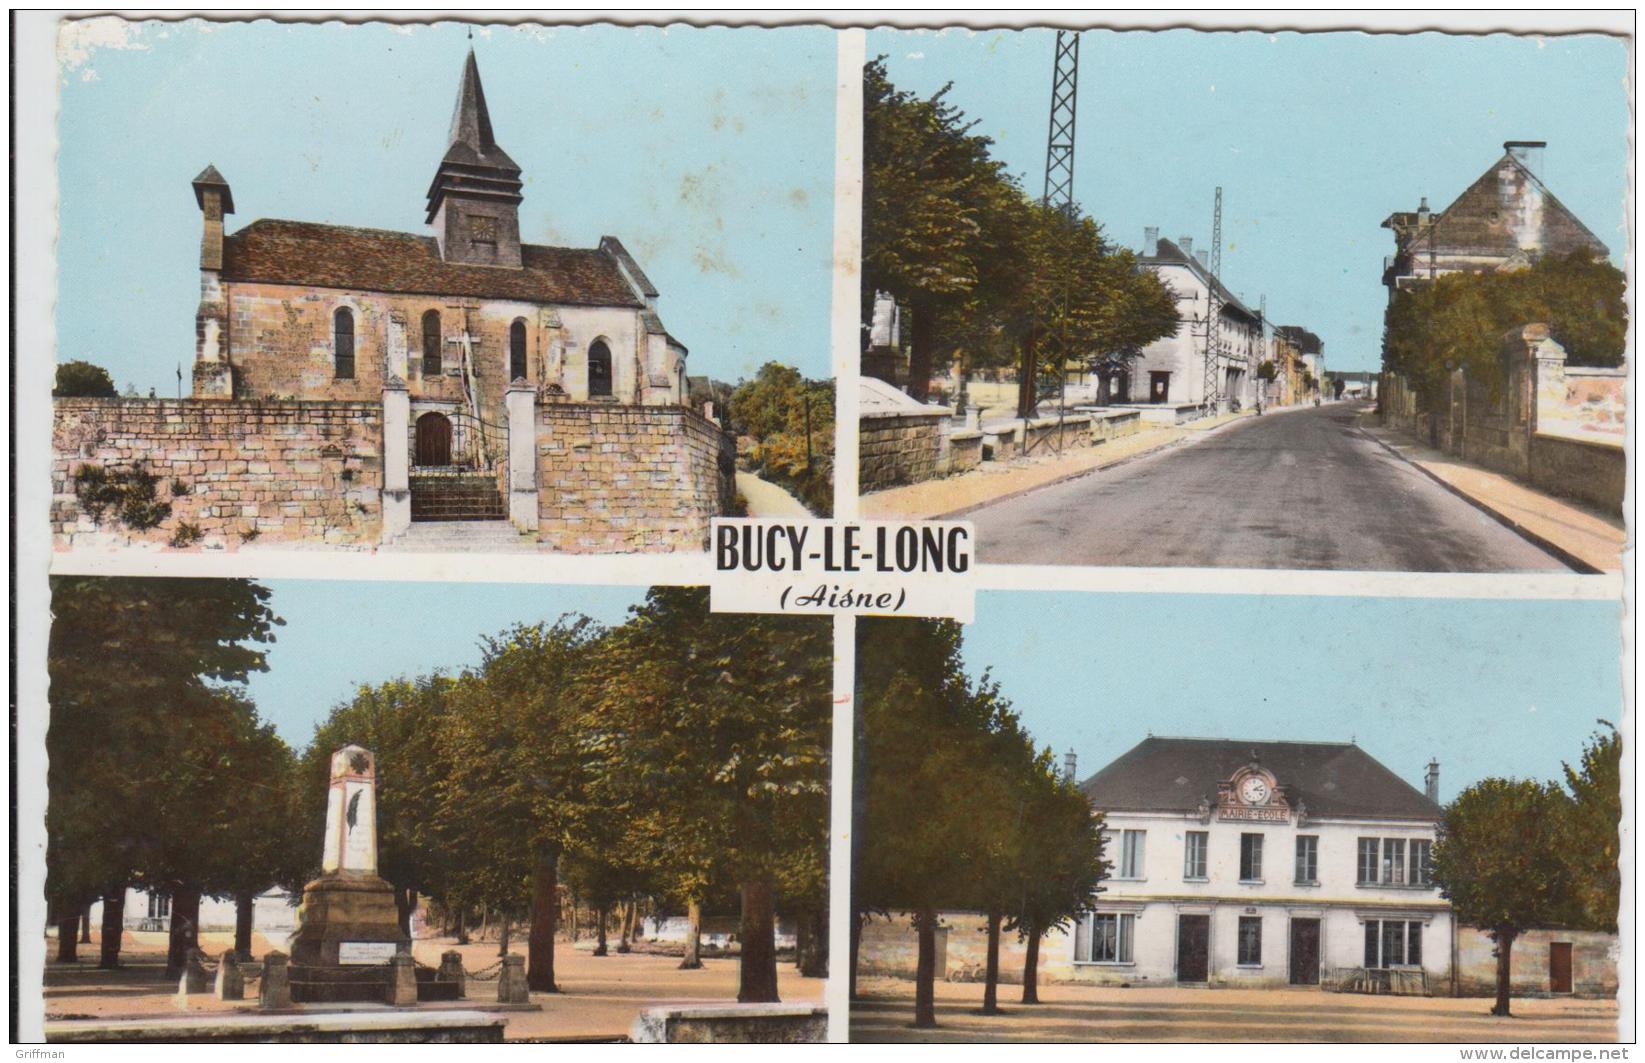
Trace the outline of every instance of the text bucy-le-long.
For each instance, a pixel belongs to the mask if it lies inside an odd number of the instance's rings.
[[[715,570],[781,573],[788,575],[837,573],[928,574],[965,573],[971,569],[972,530],[968,524],[936,522],[915,523],[803,521],[724,520],[714,522]]]

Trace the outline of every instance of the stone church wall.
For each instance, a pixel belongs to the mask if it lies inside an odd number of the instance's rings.
[[[371,402],[267,402],[79,398],[54,400],[51,525],[57,547],[147,543],[163,546],[235,549],[246,543],[301,541],[337,544],[376,544],[381,528],[382,450],[382,406]],[[139,488],[137,501],[157,523],[137,529],[119,517],[120,502],[106,504],[99,520],[87,508],[96,479],[103,479],[106,495],[140,464],[152,481],[150,493]]]
[[[554,551],[573,553],[703,550],[708,547],[710,518],[729,513],[734,493],[734,449],[730,437],[714,422],[683,406],[646,406],[600,403],[546,403],[537,409],[539,541]]]

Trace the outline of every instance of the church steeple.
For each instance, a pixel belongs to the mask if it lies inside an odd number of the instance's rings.
[[[518,214],[522,185],[519,167],[496,142],[474,51],[470,48],[465,62],[449,134],[450,143],[428,192],[427,221],[434,229],[444,259],[455,262],[519,267],[521,263]]]

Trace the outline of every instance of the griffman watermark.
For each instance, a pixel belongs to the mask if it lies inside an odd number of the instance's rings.
[[[64,1050],[59,1050],[40,1048],[19,1048],[14,1050],[14,1059],[47,1059],[54,1060],[63,1059],[65,1055]]]
[[[970,621],[974,613],[974,531],[968,522],[789,521],[761,519],[717,519],[712,526],[714,573],[711,585],[712,610],[726,612],[932,616]]]

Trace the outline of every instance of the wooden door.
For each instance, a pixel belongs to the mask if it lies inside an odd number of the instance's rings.
[[[1573,989],[1572,943],[1566,942],[1552,942],[1550,946],[1550,990],[1554,993],[1571,993]]]
[[[1304,919],[1292,918],[1290,925],[1290,983],[1296,985],[1318,985],[1320,960],[1320,921],[1316,919]]]
[[[1177,958],[1177,982],[1182,983],[1208,983],[1209,963],[1209,916],[1181,914],[1179,918]]]
[[[421,467],[446,466],[451,464],[452,428],[450,420],[442,414],[435,412],[428,412],[419,417],[416,423],[416,440],[414,464]]]

